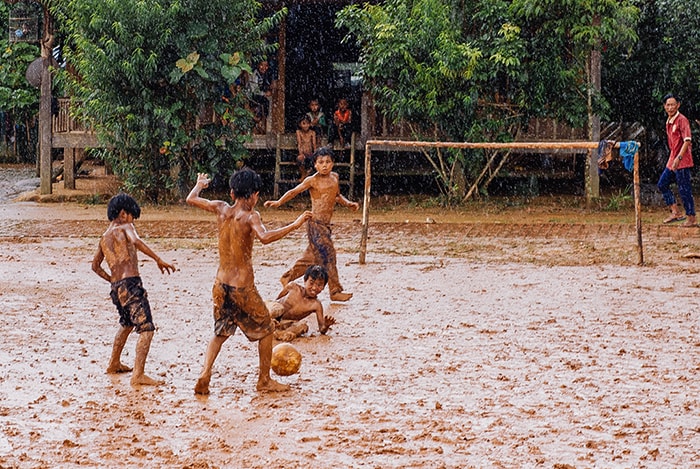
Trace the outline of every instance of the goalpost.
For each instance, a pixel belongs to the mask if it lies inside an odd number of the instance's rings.
[[[359,264],[365,264],[367,248],[371,183],[371,155],[372,147],[390,147],[398,149],[435,148],[480,149],[498,150],[503,149],[524,149],[541,150],[574,149],[587,150],[587,167],[593,167],[597,172],[597,166],[592,160],[593,150],[598,148],[599,142],[581,141],[523,142],[496,143],[492,142],[440,142],[418,141],[384,140],[368,140],[365,144],[365,178],[362,220],[362,231],[360,247]],[[638,261],[638,265],[643,265],[643,256],[641,210],[638,151],[634,154],[633,175],[633,183]],[[590,177],[587,173],[586,182],[586,197],[591,197]],[[615,142],[615,148],[619,148],[621,143]]]

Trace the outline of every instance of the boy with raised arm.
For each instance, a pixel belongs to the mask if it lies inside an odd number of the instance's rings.
[[[314,153],[314,166],[317,172],[306,178],[299,184],[287,192],[278,201],[265,201],[265,207],[279,207],[308,189],[311,198],[313,218],[308,223],[307,230],[309,245],[304,253],[288,271],[283,274],[281,281],[283,286],[303,275],[308,267],[315,264],[321,265],[328,270],[328,284],[331,301],[347,301],[352,297],[352,293],[344,292],[339,280],[336,262],[336,254],[331,235],[331,220],[336,202],[355,211],[359,209],[359,203],[351,202],[340,193],[338,174],[332,171],[334,163],[332,150],[324,147]]]
[[[254,208],[258,201],[262,181],[258,174],[247,167],[233,173],[229,182],[233,206],[222,200],[207,200],[198,194],[211,183],[208,175],[199,173],[197,182],[186,199],[188,204],[215,214],[217,218],[218,232],[219,264],[213,289],[214,315],[215,324],[214,335],[207,348],[203,369],[193,391],[198,394],[208,394],[213,365],[223,343],[239,328],[249,340],[258,342],[259,364],[259,374],[256,388],[260,391],[283,391],[290,388],[270,378],[270,371],[274,324],[267,309],[254,284],[254,272],[252,262],[252,251],[255,238],[266,244],[279,240],[311,218],[311,212],[306,211],[291,224],[274,230],[265,230],[259,213]]]
[[[156,385],[161,383],[144,374],[145,363],[155,329],[152,319],[150,307],[139,273],[137,251],[142,252],[155,260],[162,273],[174,271],[176,267],[165,262],[150,249],[139,237],[132,222],[140,217],[140,208],[137,202],[129,195],[121,193],[110,199],[107,210],[108,219],[111,223],[101,238],[92,263],[92,270],[105,280],[111,283],[111,298],[120,315],[120,326],[114,340],[110,361],[106,372],[110,374],[132,371],[129,367],[121,363],[121,353],[131,332],[135,330],[140,335],[137,343],[131,385]],[[102,264],[105,259],[110,270],[109,274],[103,269]]]

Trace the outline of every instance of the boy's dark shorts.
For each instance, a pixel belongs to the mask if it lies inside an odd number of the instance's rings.
[[[143,287],[140,277],[129,277],[113,283],[110,295],[113,302],[117,308],[120,316],[119,322],[122,327],[134,327],[134,330],[138,333],[150,331],[154,331],[155,327],[153,323],[150,307],[147,297],[147,293]]]
[[[305,169],[310,170],[314,168],[313,153],[306,153],[305,152],[303,161],[301,164]]]
[[[234,334],[238,326],[250,341],[257,341],[274,332],[275,326],[271,318],[265,303],[260,296],[256,288],[234,287],[216,281],[212,290],[214,306],[215,336],[230,336]]]

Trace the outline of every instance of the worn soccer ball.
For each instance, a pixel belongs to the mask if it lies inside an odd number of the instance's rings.
[[[302,357],[299,351],[289,343],[280,343],[274,347],[272,351],[271,368],[277,375],[284,376],[292,375],[298,372],[301,366]]]

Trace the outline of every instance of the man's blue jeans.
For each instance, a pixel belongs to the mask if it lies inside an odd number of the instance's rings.
[[[657,186],[661,192],[667,206],[674,205],[676,201],[672,191],[670,190],[670,186],[675,178],[678,189],[679,195],[683,204],[686,216],[695,216],[694,200],[692,195],[691,174],[691,168],[685,168],[676,170],[675,172],[665,168],[660,177]]]

